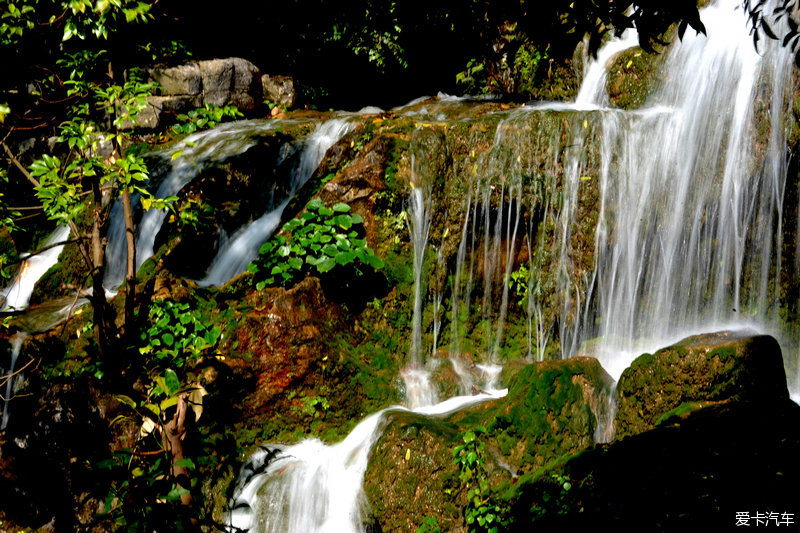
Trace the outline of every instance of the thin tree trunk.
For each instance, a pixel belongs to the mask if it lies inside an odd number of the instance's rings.
[[[95,335],[100,355],[106,366],[106,370],[112,379],[118,379],[121,367],[119,359],[121,354],[114,354],[116,344],[115,323],[115,314],[113,309],[106,300],[104,283],[104,260],[105,248],[102,198],[99,180],[93,180],[92,185],[93,201],[92,208],[94,212],[91,234],[91,255],[92,301],[94,312],[94,325]]]
[[[164,427],[163,438],[163,443],[170,455],[171,461],[171,473],[178,485],[187,490],[191,490],[191,479],[189,475],[189,470],[184,466],[175,464],[184,458],[183,440],[186,432],[185,422],[188,409],[188,404],[186,394],[179,397],[175,412],[171,420]],[[190,492],[181,495],[181,503],[186,506],[191,506],[192,502],[192,496]]]
[[[124,321],[125,346],[131,346],[133,342],[134,324],[135,297],[136,277],[136,258],[134,225],[131,204],[130,194],[127,188],[123,188],[122,199],[126,232],[127,263],[126,266],[126,280]]]

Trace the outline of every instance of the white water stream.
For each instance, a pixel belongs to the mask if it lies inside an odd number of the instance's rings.
[[[690,32],[668,52],[662,75],[667,80],[639,112],[602,111],[602,140],[601,205],[595,240],[595,264],[582,321],[574,325],[578,342],[598,337],[602,340],[593,353],[616,379],[636,356],[697,332],[750,326],[781,338],[779,308],[782,240],[782,208],[788,158],[783,126],[793,58],[791,51],[768,39],[762,42],[762,55],[755,52],[745,16],[735,0],[721,0],[701,12],[709,37]]]
[[[352,129],[352,125],[348,118],[335,118],[318,125],[299,148],[301,155],[291,174],[288,197],[280,201],[256,220],[244,227],[223,244],[212,263],[205,278],[198,282],[202,285],[221,285],[245,270],[249,262],[257,256],[259,248],[272,234],[277,228],[284,210],[292,197],[311,177],[324,157],[329,148]]]
[[[348,118],[335,118],[322,123],[304,140],[295,146],[285,146],[282,152],[284,160],[299,151],[298,160],[291,172],[288,197],[274,198],[264,214],[223,242],[205,277],[200,283],[206,285],[220,285],[242,272],[257,253],[259,247],[277,227],[283,210],[292,196],[313,174],[328,149],[352,128]],[[270,120],[250,120],[227,123],[210,130],[192,134],[160,156],[169,161],[171,168],[158,184],[154,196],[159,199],[175,195],[206,168],[240,154],[257,144],[260,136],[300,122],[274,119]],[[124,223],[121,203],[117,202],[112,209],[108,239],[105,287],[114,290],[124,279],[126,256]],[[167,214],[164,210],[151,209],[143,213],[136,229],[137,269],[155,253],[154,243]],[[276,184],[265,183],[266,188]]]
[[[11,309],[19,310],[27,308],[36,283],[47,271],[57,263],[60,254],[64,247],[64,241],[69,237],[70,231],[67,226],[59,226],[42,244],[41,248],[47,248],[43,252],[31,255],[24,255],[18,274],[8,286],[0,291],[0,310]]]
[[[370,453],[381,433],[391,412],[409,411],[406,407],[395,406],[368,416],[340,443],[328,446],[316,439],[309,439],[292,446],[266,446],[252,457],[243,468],[233,502],[234,509],[229,518],[231,528],[247,529],[252,533],[362,533],[369,506],[363,491],[363,479]],[[471,405],[504,396],[506,391],[493,391],[487,394],[454,397],[438,404],[417,408],[410,411],[430,416],[443,416]]]

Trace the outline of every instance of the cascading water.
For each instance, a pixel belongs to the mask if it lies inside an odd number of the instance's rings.
[[[163,178],[154,180],[158,185],[154,194],[157,199],[175,195],[205,169],[212,165],[243,153],[257,144],[261,136],[305,121],[271,119],[267,120],[250,120],[227,123],[210,130],[193,134],[157,156],[168,162],[170,169]],[[124,280],[126,264],[125,228],[121,203],[117,202],[112,209],[108,238],[105,284],[107,289],[114,289]],[[152,209],[143,213],[136,229],[137,269],[153,254],[156,237],[166,217],[167,211]],[[316,150],[315,143],[311,143],[312,151]]]
[[[335,118],[318,125],[298,149],[302,152],[291,174],[288,197],[280,199],[259,218],[236,233],[221,248],[213,261],[205,278],[198,283],[202,285],[221,285],[245,270],[249,262],[255,258],[259,248],[272,234],[280,222],[282,214],[290,199],[311,177],[324,157],[329,148],[353,128],[348,118]]]
[[[229,522],[232,530],[245,529],[253,533],[362,533],[369,506],[363,491],[363,479],[370,453],[386,422],[387,415],[394,411],[408,411],[405,407],[395,406],[366,417],[341,443],[328,446],[316,439],[305,440],[293,446],[266,446],[252,457],[244,467],[234,496],[233,507]],[[442,416],[466,407],[505,395],[505,391],[493,391],[487,394],[455,397],[435,405],[417,408],[413,412],[430,416]]]
[[[27,308],[36,283],[47,271],[57,263],[60,254],[64,247],[64,241],[69,237],[70,231],[67,226],[58,226],[42,245],[43,252],[32,255],[24,256],[19,272],[12,282],[7,287],[0,291],[0,309],[13,309],[18,310]]]
[[[733,0],[723,0],[701,11],[709,36],[688,34],[669,53],[664,65],[666,84],[637,112],[602,111],[603,129],[600,218],[597,226],[594,280],[586,302],[586,318],[577,326],[576,339],[603,338],[595,353],[606,369],[616,378],[635,356],[696,332],[749,325],[782,338],[778,318],[781,260],[781,217],[787,162],[783,125],[793,56],[777,42],[765,42],[761,56],[754,49],[745,16]],[[759,127],[770,132],[759,136]]]
[[[5,430],[7,426],[9,417],[9,403],[13,395],[17,381],[22,376],[15,376],[16,363],[23,344],[28,334],[20,332],[10,338],[11,348],[8,372],[4,372],[5,386],[6,384],[3,400],[2,423],[0,423],[0,431]]]
[[[608,95],[606,87],[608,64],[616,55],[625,50],[638,46],[638,33],[633,29],[627,29],[621,36],[613,38],[598,51],[597,57],[588,62],[579,91],[576,97],[575,104],[577,108],[594,109],[608,105]]]

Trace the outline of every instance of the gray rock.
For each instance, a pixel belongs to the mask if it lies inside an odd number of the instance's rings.
[[[131,130],[135,129],[150,130],[157,129],[166,122],[171,122],[170,117],[179,113],[183,113],[201,106],[202,102],[202,95],[192,95],[152,96],[147,97],[148,106],[137,115],[134,122],[126,121],[120,129],[125,130]]]
[[[264,74],[261,78],[262,87],[265,99],[287,108],[291,108],[295,105],[297,97],[297,85],[293,77],[287,76]]]
[[[228,58],[226,59],[216,59],[199,62],[203,86],[203,104],[208,104],[220,106],[231,103],[243,111],[254,110],[263,102],[263,89],[261,83],[261,74],[258,68],[248,61],[240,58]]]
[[[161,87],[161,94],[165,96],[176,95],[201,95],[203,88],[203,82],[199,65],[196,63],[190,63],[173,67],[155,67],[148,70],[150,79],[157,82]]]

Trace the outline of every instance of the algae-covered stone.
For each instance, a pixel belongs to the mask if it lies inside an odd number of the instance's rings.
[[[459,468],[453,461],[453,448],[460,442],[457,427],[449,423],[409,413],[398,413],[389,415],[386,429],[376,445],[365,474],[364,487],[371,508],[373,520],[380,526],[380,531],[414,532],[426,516],[436,517],[438,526],[444,531],[466,531],[461,509],[466,503],[466,493],[459,478]]]
[[[727,331],[690,337],[674,345],[650,354],[641,355],[623,372],[617,387],[618,409],[615,421],[617,438],[642,432],[653,427],[661,416],[687,402],[716,402],[730,400],[777,400],[789,398],[780,347],[775,339],[769,336]]]
[[[605,400],[611,388],[612,380],[594,358],[575,357],[571,359],[536,363],[521,367],[509,380],[508,395],[500,400],[484,404],[454,418],[463,426],[481,425],[487,428],[490,446],[496,449],[511,469],[517,473],[531,472],[564,455],[573,454],[595,444],[595,433]]]
[[[662,426],[608,445],[598,446],[533,477],[521,479],[503,495],[512,504],[513,532],[558,532],[591,530],[680,532],[685,531],[737,531],[737,513],[749,513],[751,527],[755,527],[755,513],[762,509],[797,515],[800,511],[796,481],[800,475],[800,407],[786,398],[767,407],[751,402],[728,402],[709,406],[693,412],[673,424]]]
[[[609,71],[606,85],[611,103],[615,107],[628,110],[641,107],[649,96],[659,83],[658,75],[659,67],[663,60],[665,54],[649,53],[636,46],[635,48],[622,52],[615,57]]]

